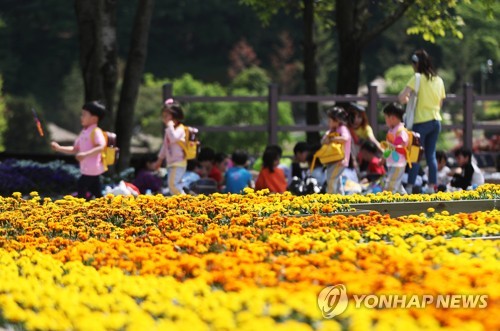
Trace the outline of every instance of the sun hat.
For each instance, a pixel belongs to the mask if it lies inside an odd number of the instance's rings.
[[[350,102],[349,105],[352,108],[360,112],[364,112],[366,111],[365,107],[359,104],[354,102]]]

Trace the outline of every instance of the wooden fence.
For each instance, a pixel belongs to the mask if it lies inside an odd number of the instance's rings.
[[[278,143],[278,132],[291,132],[295,131],[308,132],[323,131],[327,129],[327,125],[278,125],[278,102],[303,103],[314,102],[318,103],[351,102],[367,102],[367,111],[368,117],[375,134],[382,129],[377,120],[377,102],[386,103],[396,101],[398,96],[378,94],[377,85],[370,85],[367,94],[362,96],[350,95],[280,95],[278,84],[269,84],[268,96],[225,96],[221,97],[207,96],[173,96],[173,84],[164,84],[163,89],[163,99],[174,98],[181,102],[264,102],[268,104],[268,120],[266,125],[229,126],[206,126],[198,127],[201,132],[257,131],[267,132],[269,145]],[[463,88],[463,95],[447,94],[443,107],[448,103],[457,102],[462,103],[463,117],[463,122],[443,125],[443,131],[457,129],[463,129],[463,146],[472,149],[473,143],[473,129],[485,129],[500,132],[500,126],[498,122],[494,124],[478,123],[474,120],[473,111],[474,103],[486,101],[500,101],[500,95],[475,95],[472,88],[472,84],[465,84]]]

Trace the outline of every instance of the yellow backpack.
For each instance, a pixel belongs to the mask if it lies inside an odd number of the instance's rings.
[[[421,144],[420,134],[414,131],[410,130],[406,128],[402,128],[397,131],[397,134],[403,130],[407,131],[408,137],[408,143],[405,148],[405,151],[407,163],[410,168],[412,167],[412,163],[417,163],[421,160],[424,150]]]
[[[333,143],[323,144],[319,150],[313,155],[313,159],[310,168],[311,174],[314,169],[317,158],[324,165],[335,162],[343,160],[345,157],[343,144],[339,142],[331,142]],[[328,136],[338,136],[338,133],[332,133]]]
[[[190,126],[183,125],[185,132],[185,141],[179,141],[178,143],[184,151],[187,160],[196,159],[200,147],[200,143],[198,137],[198,129]]]
[[[94,144],[95,131],[98,129],[101,130],[105,138],[105,147],[102,152],[102,160],[107,171],[108,167],[115,164],[118,158],[119,154],[119,149],[116,145],[116,133],[105,131],[97,127],[91,132],[91,139]]]

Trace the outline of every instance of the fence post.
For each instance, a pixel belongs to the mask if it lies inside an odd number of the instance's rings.
[[[369,85],[368,90],[368,117],[369,123],[373,130],[375,135],[379,134],[378,133],[377,105],[378,99],[377,85]]]
[[[162,103],[169,98],[172,98],[173,96],[173,84],[171,83],[167,83],[162,86],[162,94],[163,98]]]
[[[463,146],[468,149],[472,150],[473,140],[473,108],[474,104],[473,87],[471,83],[465,83],[464,86],[463,112]]]
[[[273,84],[269,84],[268,107],[268,145],[274,145],[278,144],[278,84],[271,83]]]

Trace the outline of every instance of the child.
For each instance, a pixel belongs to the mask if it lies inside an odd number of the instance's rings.
[[[291,164],[291,174],[292,178],[297,177],[299,180],[303,180],[307,178],[309,167],[308,161],[309,151],[309,145],[305,142],[299,142],[295,144],[293,151],[294,153],[294,158]]]
[[[214,149],[210,147],[202,147],[200,151],[198,156],[198,160],[200,164],[203,169],[203,173],[206,173],[207,178],[211,178],[216,182],[217,186],[217,192],[219,189],[222,184],[224,179],[221,171],[219,167],[217,167],[216,162],[217,155]],[[219,157],[220,160],[220,154]]]
[[[283,154],[283,150],[281,146],[277,145],[266,145],[266,150],[270,149],[274,149],[278,155],[279,160],[280,160],[278,165],[277,168],[281,169],[283,172],[287,181],[287,184],[291,183],[292,178],[290,164],[288,163],[282,162],[284,161],[282,158]]]
[[[184,113],[179,103],[176,102],[172,99],[168,99],[164,102],[164,106],[162,109],[162,120],[166,126],[164,140],[158,156],[158,160],[156,164],[156,169],[162,166],[164,160],[166,160],[167,167],[168,185],[169,191],[171,195],[184,194],[182,182],[182,178],[186,170],[187,163],[184,150],[179,143],[185,141],[185,131],[182,122],[184,118]]]
[[[327,188],[325,193],[338,193],[343,194],[344,192],[342,184],[341,176],[345,168],[349,165],[351,150],[351,134],[346,126],[347,118],[347,112],[342,108],[337,106],[332,108],[327,112],[329,129],[322,138],[321,143],[324,144],[328,144],[333,142],[342,143],[344,150],[344,159],[333,163],[325,164],[326,168]]]
[[[227,170],[231,162],[228,156],[223,152],[217,152],[219,153],[215,153],[214,160],[214,165],[213,169],[212,174],[214,174],[214,169],[217,173],[218,190],[221,192],[224,190],[224,177]]]
[[[88,199],[87,192],[90,192],[95,198],[102,197],[101,176],[106,170],[106,166],[103,162],[102,153],[106,145],[105,137],[103,132],[98,126],[99,121],[105,116],[106,111],[105,106],[97,101],[94,101],[83,104],[80,120],[83,128],[78,137],[72,146],[62,146],[55,142],[51,142],[51,148],[56,151],[67,154],[75,154],[76,159],[79,161],[81,175],[77,183],[78,197]]]
[[[225,192],[230,193],[242,193],[243,189],[247,187],[253,187],[252,175],[245,167],[248,161],[248,155],[245,151],[237,150],[232,154],[231,159],[234,165],[230,168],[229,168],[225,174],[225,181],[226,183]]]
[[[355,162],[359,162],[359,171],[365,171],[367,164],[360,159],[359,151],[360,151],[362,144],[366,141],[371,141],[381,153],[382,149],[379,142],[374,135],[373,130],[369,123],[365,108],[365,107],[353,102],[347,106],[348,117],[349,117],[348,125],[352,138],[352,155],[355,159]]]
[[[270,192],[277,193],[282,193],[286,191],[287,185],[287,181],[284,173],[282,169],[278,167],[280,160],[280,156],[279,151],[275,148],[266,148],[263,154],[263,165],[260,171],[255,184],[255,190],[269,189]]]
[[[156,171],[157,155],[147,155],[142,157],[138,165],[135,170],[135,178],[131,183],[137,187],[140,193],[144,194],[148,192],[153,193],[160,193],[162,188],[163,183],[162,178]]]
[[[464,190],[470,187],[473,187],[479,185],[484,184],[484,177],[481,171],[477,165],[472,160],[472,153],[469,149],[461,148],[455,151],[455,155],[457,162],[460,167],[450,174],[452,176],[451,182],[451,186],[456,188],[460,188]]]
[[[359,154],[362,161],[367,164],[366,171],[362,173],[361,178],[366,178],[370,182],[378,179],[386,173],[385,167],[383,166],[382,161],[378,156],[378,148],[371,140],[365,140],[361,146]]]
[[[451,170],[447,165],[447,157],[445,151],[436,151],[437,167],[437,191],[446,191],[447,186],[450,182],[450,178],[449,174]],[[426,179],[429,175],[429,168],[426,166],[425,171]]]
[[[192,183],[193,183],[202,178],[203,170],[203,169],[200,164],[196,159],[192,159],[194,160],[188,160],[187,163],[186,171],[182,178],[183,187],[185,192],[189,192],[191,188]]]
[[[388,170],[386,176],[385,184],[383,189],[387,191],[396,192],[405,194],[406,192],[402,184],[402,180],[407,163],[406,154],[406,148],[409,138],[402,122],[403,115],[405,111],[401,106],[395,103],[391,103],[383,109],[386,124],[389,128],[386,137],[386,142],[381,146],[385,147],[384,154]]]

